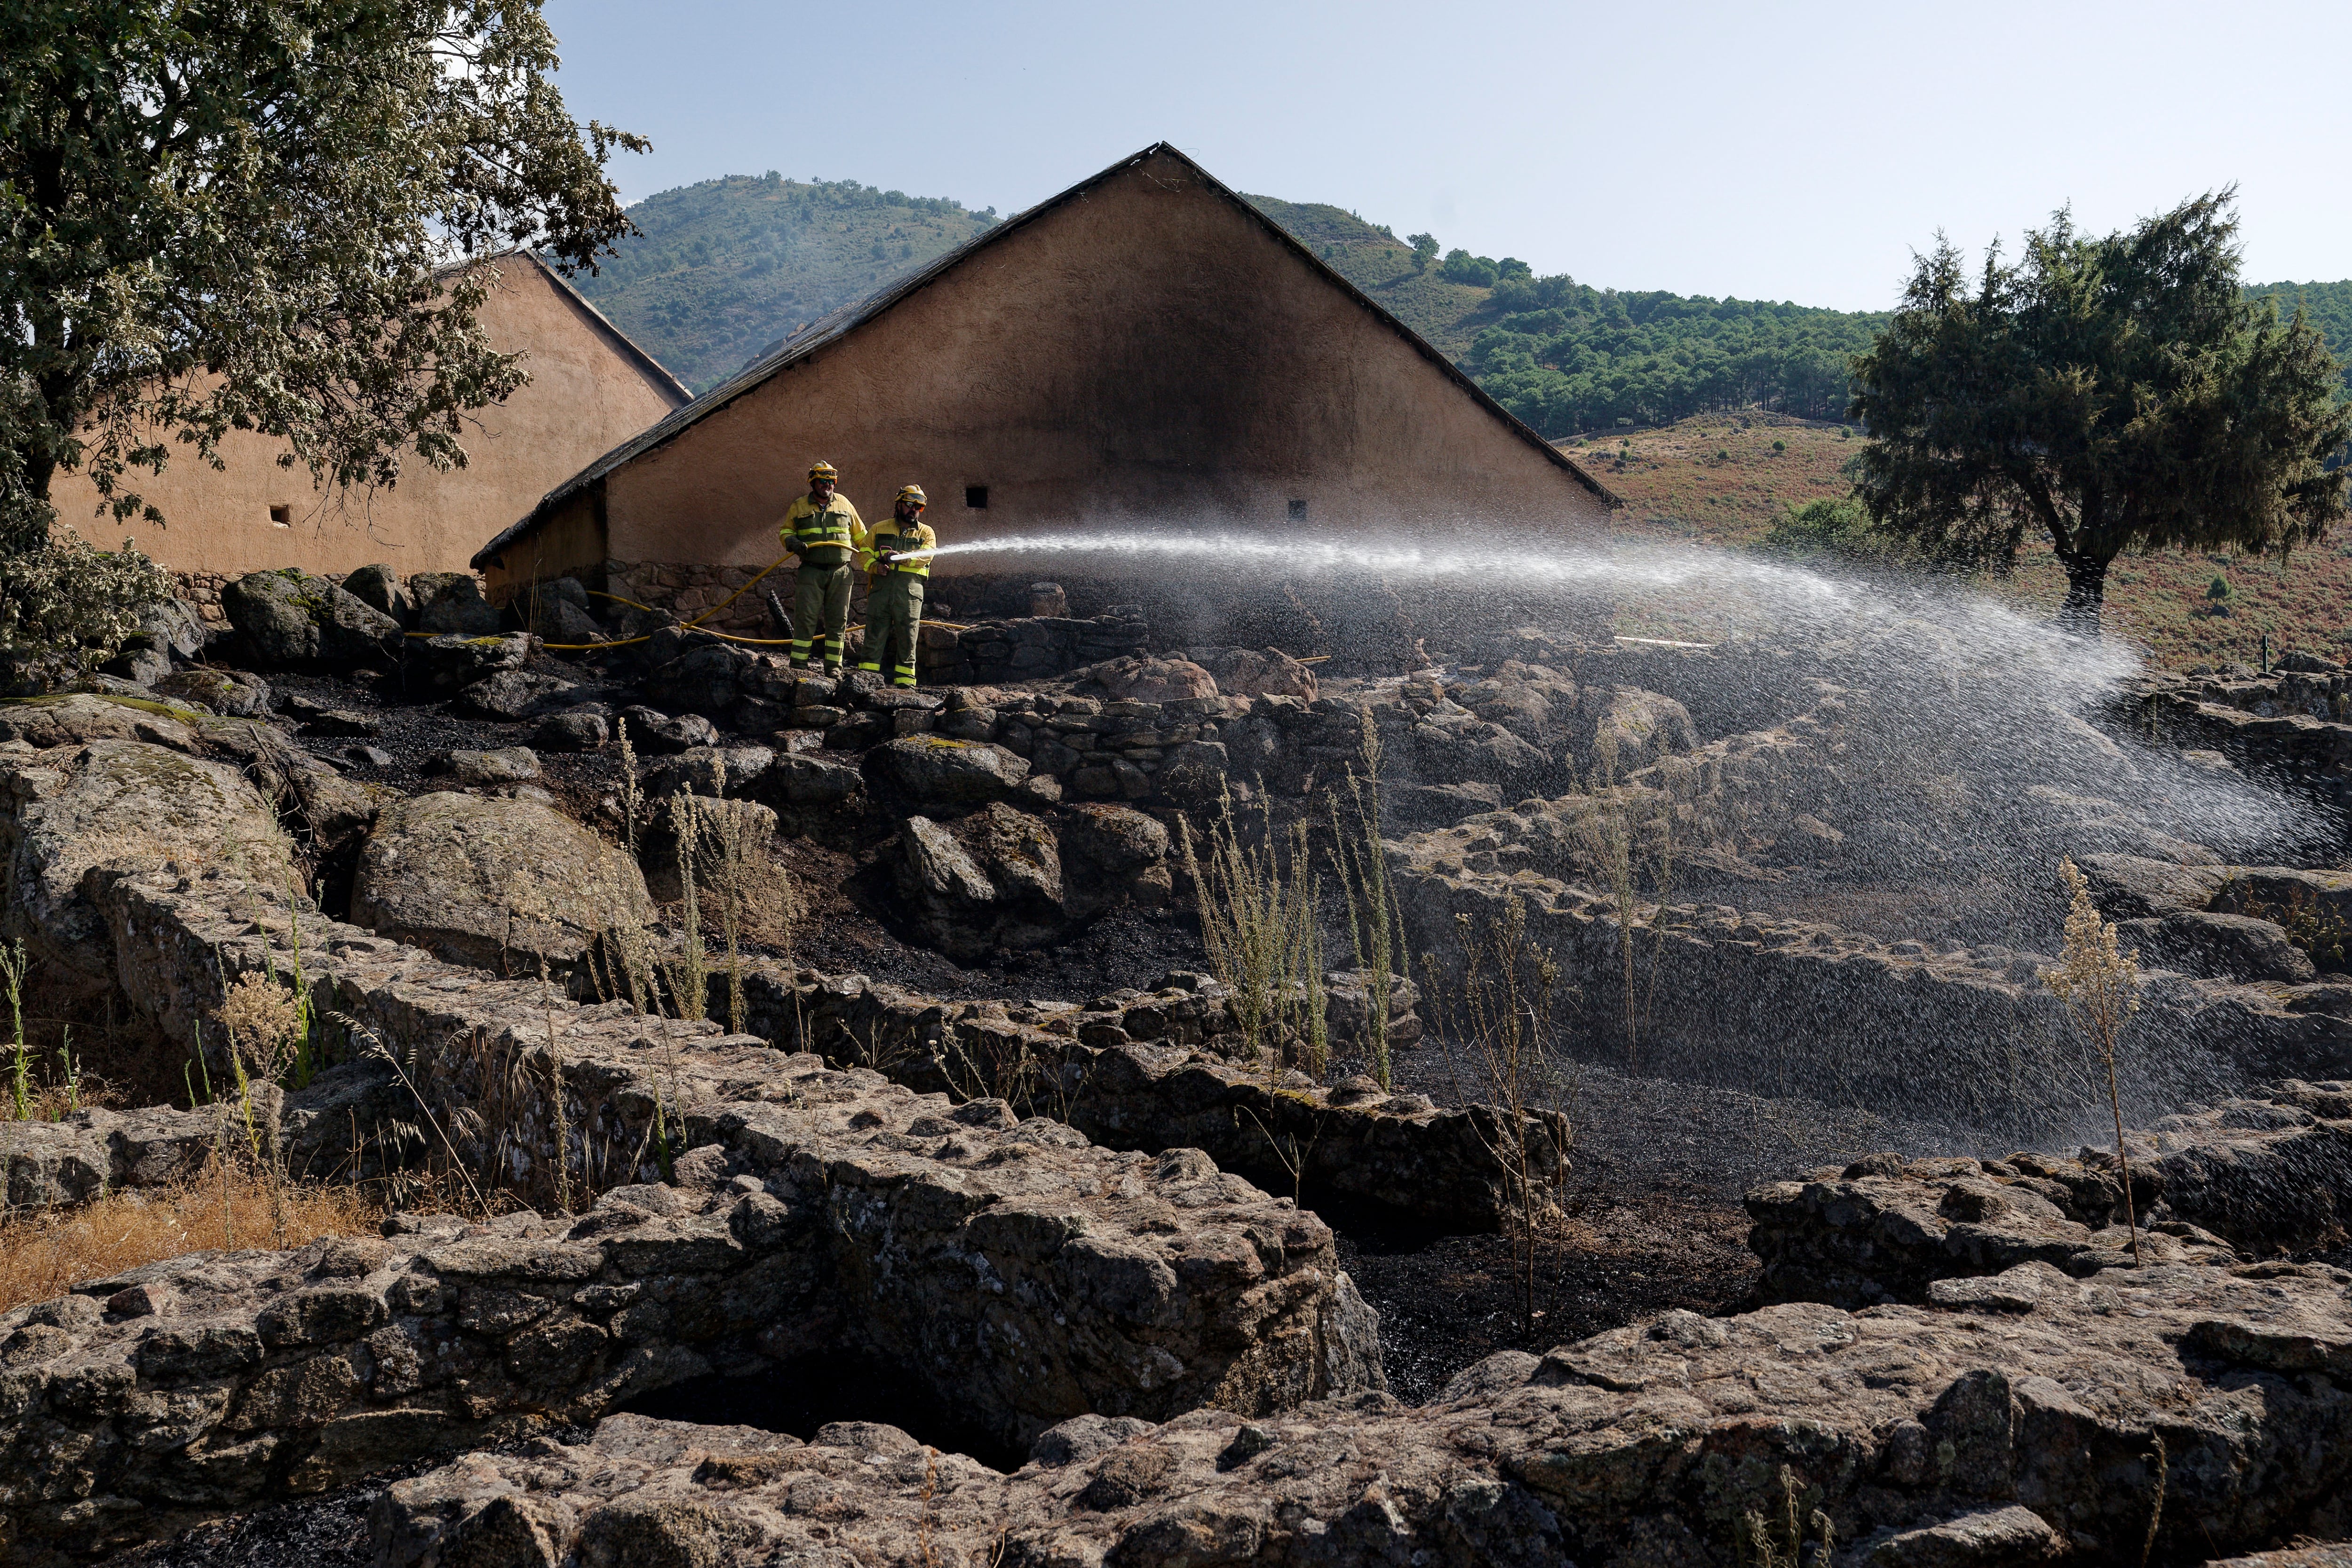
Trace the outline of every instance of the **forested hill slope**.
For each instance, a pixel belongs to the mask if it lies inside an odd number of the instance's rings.
[[[1750,405],[1813,418],[1843,416],[1848,357],[1866,346],[1885,317],[1781,304],[1593,288],[1564,275],[1538,277],[1519,259],[1479,257],[1457,248],[1440,256],[1426,236],[1421,257],[1411,243],[1340,209],[1252,195],[1249,200],[1413,329],[1456,361],[1511,411],[1549,437],[1625,424],[1660,425],[1707,408]]]
[[[700,393],[792,331],[881,287],[993,225],[995,214],[968,212],[960,203],[874,189],[853,181],[797,183],[772,172],[763,177],[730,176],[655,194],[628,210],[642,234],[622,239],[598,276],[574,278],[581,292],[689,387]]]
[[[1525,262],[1442,250],[1427,236],[1403,237],[1336,206],[1249,195],[1248,200],[1475,377],[1496,398],[1547,436],[1666,424],[1707,410],[1744,406],[1817,419],[1843,417],[1849,357],[1866,347],[1886,317],[1765,301],[1592,288],[1566,276],[1537,277]],[[872,292],[992,225],[995,213],[843,181],[805,183],[767,177],[731,176],[653,195],[629,211],[643,235],[625,239],[600,276],[577,279],[583,293],[698,392],[805,324]],[[2256,286],[2248,294],[2276,297],[2283,315],[2300,303],[2338,350],[2352,350],[2352,282]]]
[[[2344,379],[2347,395],[2352,395],[2352,281],[2284,283],[2250,286],[2244,291],[2249,298],[2272,299],[2282,319],[2289,318],[2299,306],[2345,365]]]

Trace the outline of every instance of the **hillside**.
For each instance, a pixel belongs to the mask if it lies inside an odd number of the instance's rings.
[[[1751,406],[1818,417],[1837,417],[1844,412],[1848,357],[1865,347],[1886,317],[1769,302],[1598,289],[1563,275],[1537,277],[1523,260],[1476,256],[1456,247],[1417,270],[1412,246],[1339,208],[1254,195],[1246,198],[1472,374],[1499,402],[1546,435],[1673,422],[1709,408]]]
[[[1843,413],[1848,357],[1864,348],[1886,317],[1765,301],[1595,288],[1564,275],[1539,277],[1516,257],[1491,258],[1402,238],[1338,206],[1254,195],[1244,197],[1476,379],[1496,400],[1549,437],[1669,423],[1713,410],[1748,408],[1819,419]],[[731,176],[653,195],[629,211],[643,233],[623,241],[601,275],[578,280],[583,292],[698,392],[803,326],[889,283],[992,225],[995,214],[844,181],[803,183],[770,176]],[[2276,297],[2284,312],[2301,303],[2333,345],[2352,345],[2352,282],[2255,286],[2249,295]]]
[[[1444,279],[1434,267],[1417,275],[1412,246],[1344,209],[1319,204],[1296,204],[1267,196],[1245,195],[1246,200],[1295,236],[1443,353],[1458,361],[1469,349],[1475,330],[1471,320],[1486,302],[1490,288]]]
[[[2344,380],[2347,394],[2352,396],[2352,280],[2329,283],[2282,283],[2250,286],[2243,291],[2250,298],[2273,299],[2282,319],[2289,317],[2299,306],[2345,364]]]
[[[692,389],[701,392],[784,337],[961,244],[996,221],[993,212],[971,213],[956,202],[877,190],[851,181],[802,183],[768,176],[730,176],[656,194],[629,210],[642,234],[623,239],[598,275],[573,279],[582,293]]]
[[[1841,469],[1861,444],[1850,426],[1750,412],[1735,417],[1718,413],[1596,441],[1560,444],[1627,501],[1618,521],[1622,532],[1636,538],[1694,538],[1722,545],[1759,548],[1785,507],[1846,495],[1850,486]],[[2175,668],[2228,661],[2256,662],[2266,632],[2273,652],[2297,646],[2340,659],[2352,658],[2352,632],[2344,606],[2352,603],[2352,530],[2342,530],[2328,544],[2283,559],[2234,558],[2220,552],[2169,550],[2118,559],[2110,575],[2104,618],[2106,630],[2145,647],[2158,663]],[[2063,576],[2046,546],[2028,547],[2011,578],[1983,580],[1979,586],[2002,599],[2053,615],[2064,594]],[[1655,634],[1706,634],[1703,610],[1682,621],[1622,628]],[[2226,609],[2217,613],[2208,591],[2218,577],[2231,586]]]

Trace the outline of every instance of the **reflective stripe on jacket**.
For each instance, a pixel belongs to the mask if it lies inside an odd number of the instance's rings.
[[[847,563],[853,553],[866,547],[866,530],[853,504],[838,494],[821,510],[804,494],[795,498],[780,530],[780,541],[798,553],[803,565],[835,566]]]
[[[927,579],[937,543],[934,530],[919,521],[908,528],[894,517],[878,522],[870,532],[867,552],[867,570],[877,579],[892,573]],[[882,556],[902,550],[909,551],[914,559],[894,564],[884,561]]]

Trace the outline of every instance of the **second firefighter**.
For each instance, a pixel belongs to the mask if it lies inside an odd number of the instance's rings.
[[[887,671],[892,686],[909,689],[917,685],[917,654],[929,573],[938,541],[932,529],[920,520],[928,501],[920,486],[909,484],[898,490],[892,517],[877,523],[870,533],[866,560],[869,577],[869,594],[859,669],[878,673]]]

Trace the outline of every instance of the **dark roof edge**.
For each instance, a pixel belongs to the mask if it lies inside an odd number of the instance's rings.
[[[690,389],[612,321],[555,268],[533,252],[518,251],[530,260],[572,306],[586,315],[593,329],[600,332],[665,394],[675,398],[675,406],[683,406],[694,400]]]
[[[1160,141],[999,223],[883,289],[847,305],[803,329],[685,406],[606,453],[542,497],[533,508],[478,550],[470,562],[478,570],[529,531],[553,508],[627,461],[667,444],[704,418],[719,412],[811,352],[848,334],[986,248],[1139,162],[1160,153],[1173,157],[1202,179],[1206,187],[1241,209],[1297,256],[1399,336],[1512,431],[1610,507],[1621,506],[1621,499],[1503,406],[1424,340],[1233,189],[1225,185],[1171,143]]]

